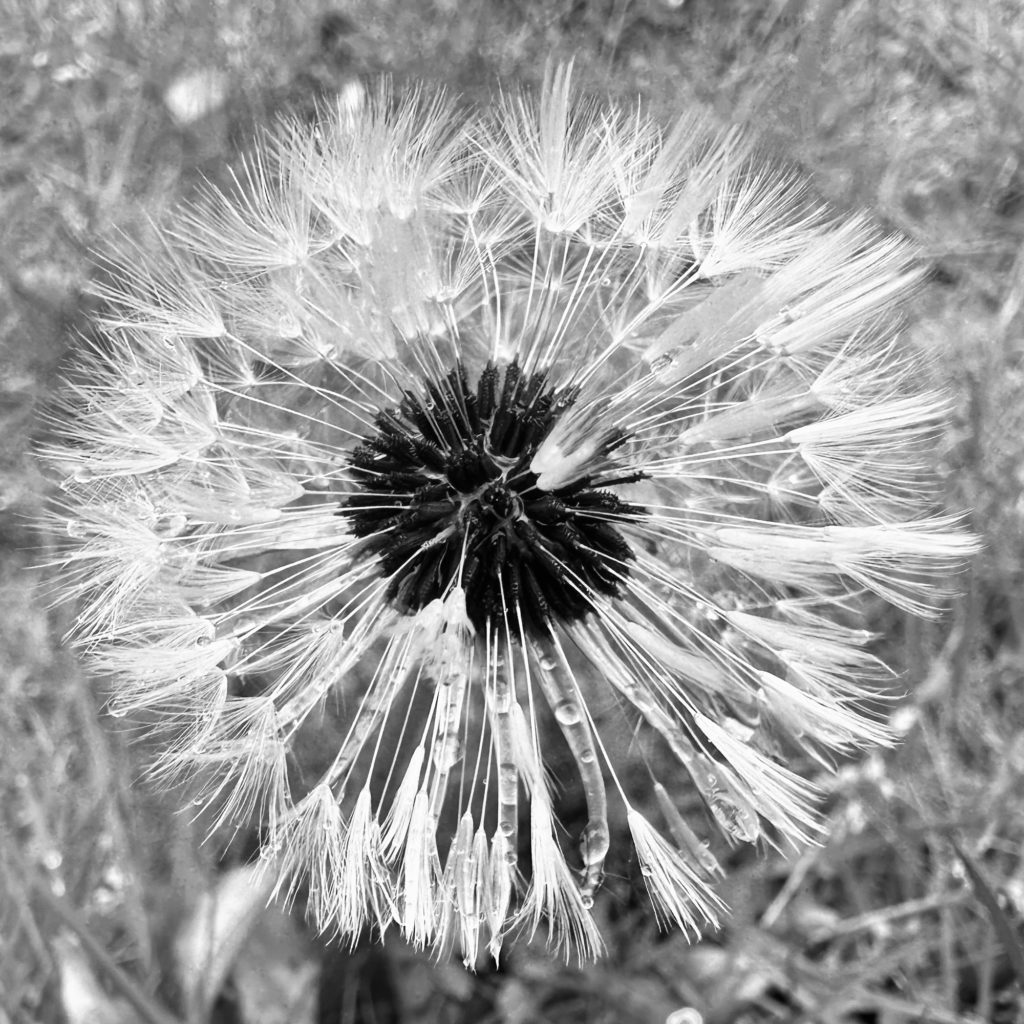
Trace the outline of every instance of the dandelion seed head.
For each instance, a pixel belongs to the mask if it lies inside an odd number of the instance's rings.
[[[818,758],[891,739],[885,723],[864,710],[863,695],[887,676],[855,618],[866,593],[921,615],[937,611],[975,542],[937,509],[928,456],[943,428],[947,407],[899,341],[896,304],[918,278],[911,252],[858,217],[843,222],[809,200],[797,176],[763,161],[740,131],[717,132],[692,114],[665,128],[642,113],[577,95],[568,66],[550,71],[539,93],[507,92],[490,110],[461,112],[443,93],[378,85],[307,125],[289,120],[261,140],[225,192],[210,190],[169,222],[144,258],[129,251],[101,293],[103,341],[85,344],[53,410],[54,439],[43,451],[58,477],[62,592],[79,603],[76,639],[111,688],[111,710],[153,721],[162,750],[152,770],[160,781],[194,778],[213,827],[257,823],[283,899],[304,901],[316,928],[352,943],[368,926],[473,964],[519,937],[541,935],[561,954],[590,960],[603,949],[592,912],[609,858],[636,864],[661,924],[695,933],[721,919],[711,836],[784,848],[812,841],[819,827],[813,788],[785,763],[788,749]],[[562,797],[585,808],[586,823],[567,832]],[[616,835],[614,808],[624,810],[629,836]],[[644,803],[632,762],[652,781]]]

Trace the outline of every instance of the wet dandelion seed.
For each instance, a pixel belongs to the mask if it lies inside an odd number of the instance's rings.
[[[79,603],[76,639],[109,682],[114,714],[148,713],[164,741],[155,776],[198,779],[215,824],[257,821],[284,896],[303,894],[316,926],[347,939],[395,925],[416,945],[458,951],[468,965],[539,929],[565,955],[598,956],[602,942],[590,912],[611,849],[613,804],[624,810],[638,869],[661,921],[696,933],[723,911],[711,885],[720,868],[706,841],[712,828],[739,842],[805,843],[818,828],[812,787],[781,763],[786,742],[819,758],[888,739],[885,726],[860,708],[864,689],[883,672],[856,623],[856,599],[868,591],[922,615],[941,605],[945,584],[974,543],[935,511],[928,452],[944,426],[946,398],[921,389],[919,367],[894,337],[893,305],[917,280],[906,247],[857,218],[840,223],[810,201],[794,177],[760,161],[739,133],[715,134],[693,116],[666,130],[637,113],[574,96],[564,68],[550,73],[539,96],[512,93],[486,113],[460,115],[443,95],[420,91],[396,99],[384,83],[357,111],[345,104],[313,129],[286,122],[237,175],[235,193],[211,192],[168,224],[156,252],[127,254],[121,274],[101,288],[103,341],[85,344],[54,414],[59,439],[44,452],[62,474],[63,590]],[[588,819],[574,838],[559,823],[559,793],[576,787]],[[311,766],[303,748],[326,718],[338,729],[329,757]],[[618,762],[610,738],[634,733],[633,766]],[[552,780],[548,765],[568,754],[577,778]]]

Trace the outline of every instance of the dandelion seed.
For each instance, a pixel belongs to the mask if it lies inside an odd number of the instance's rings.
[[[710,891],[701,876],[697,865],[668,843],[639,812],[631,808],[627,812],[628,826],[636,848],[642,874],[656,912],[661,920],[699,936],[703,925],[718,926],[718,914],[726,908],[721,900]]]
[[[329,787],[320,785],[310,791],[290,812],[279,828],[281,862],[276,866],[278,877],[276,894],[283,896],[286,905],[293,905],[304,879],[309,896],[307,909],[310,917],[322,931],[335,929],[336,902],[346,891],[356,889],[352,879],[345,878],[343,871],[344,849],[346,832],[339,806]],[[368,859],[360,853],[359,864],[365,864]]]
[[[550,72],[538,96],[513,91],[487,112],[461,114],[444,96],[422,89],[397,97],[385,83],[358,105],[327,111],[314,129],[290,121],[259,145],[226,194],[211,191],[165,228],[152,255],[128,262],[103,290],[105,340],[86,346],[53,412],[56,438],[44,451],[58,475],[63,593],[79,602],[76,638],[110,686],[117,714],[146,712],[163,747],[153,771],[161,780],[195,776],[214,823],[258,821],[283,897],[304,900],[317,928],[353,943],[367,926],[475,963],[521,934],[542,936],[565,956],[596,957],[602,944],[591,910],[608,857],[622,858],[614,808],[624,809],[635,857],[661,923],[695,933],[721,918],[709,832],[738,843],[803,844],[818,830],[813,789],[782,761],[785,741],[819,759],[889,739],[886,727],[859,707],[862,693],[885,674],[853,620],[865,591],[923,615],[938,608],[975,543],[935,509],[927,452],[943,427],[945,398],[922,387],[915,358],[900,346],[893,305],[918,276],[906,247],[858,218],[842,223],[809,202],[795,176],[761,161],[740,131],[717,134],[692,115],[666,129],[641,114],[577,96],[564,67]],[[609,740],[628,730],[653,783],[643,807]],[[338,742],[325,764],[304,761],[307,736],[330,721]],[[567,834],[559,815],[564,794],[587,810],[580,834]],[[553,781],[553,763],[575,766]]]

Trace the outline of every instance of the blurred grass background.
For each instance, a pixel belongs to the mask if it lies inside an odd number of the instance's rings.
[[[1023,1020],[1024,950],[1024,565],[1024,11],[1017,0],[427,0],[414,4],[361,0],[327,6],[320,0],[0,0],[0,856],[0,1021],[116,1024],[137,1021],[453,1024],[723,1024],[766,1021],[885,1024]],[[841,208],[865,208],[915,242],[934,270],[910,311],[909,337],[929,353],[958,400],[958,416],[936,458],[953,509],[968,507],[987,548],[961,582],[965,596],[941,623],[920,623],[879,610],[875,624],[907,695],[893,711],[904,742],[822,779],[830,828],[825,844],[791,860],[719,850],[730,871],[720,891],[734,911],[722,930],[693,945],[656,929],[644,905],[613,879],[598,909],[611,955],[597,967],[564,967],[530,945],[513,950],[500,970],[472,975],[390,943],[351,952],[325,949],[286,916],[235,915],[236,944],[222,943],[214,993],[198,1010],[188,991],[189,940],[204,902],[244,858],[244,842],[201,845],[203,827],[175,811],[176,801],[138,784],[140,756],[126,727],[105,717],[100,696],[60,643],[68,612],[47,607],[47,537],[29,528],[46,488],[27,449],[44,427],[37,414],[88,310],[84,294],[96,250],[121,230],[133,235],[244,148],[255,126],[380,70],[446,81],[476,99],[505,79],[539,80],[546,56],[574,57],[585,88],[645,101],[666,118],[693,102],[754,128],[780,158],[803,166],[817,189]]]

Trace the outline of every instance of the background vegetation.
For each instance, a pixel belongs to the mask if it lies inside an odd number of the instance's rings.
[[[415,4],[356,0],[328,9],[321,0],[0,0],[0,662],[0,1021],[123,1024],[129,1021],[528,1024],[727,1024],[731,1022],[966,1022],[1024,1020],[1024,658],[1024,432],[1024,12],[1016,0],[427,0]],[[831,828],[826,843],[793,860],[720,850],[731,871],[720,889],[734,912],[722,931],[695,945],[657,931],[644,905],[613,879],[599,909],[611,956],[595,968],[564,967],[529,945],[512,951],[500,972],[474,974],[429,961],[395,942],[351,951],[323,948],[292,919],[247,896],[244,840],[202,845],[203,825],[175,812],[176,801],[136,783],[140,755],[128,729],[104,716],[101,699],[61,644],[68,611],[48,609],[45,581],[47,538],[28,528],[46,488],[27,450],[59,365],[87,312],[91,251],[121,230],[134,234],[243,147],[254,125],[377,70],[448,80],[477,97],[503,79],[537,80],[547,55],[573,56],[587,88],[646,100],[666,116],[692,102],[754,127],[781,158],[804,167],[820,191],[842,208],[865,208],[915,240],[934,271],[910,312],[909,336],[930,353],[959,400],[957,420],[936,457],[953,508],[970,507],[987,549],[961,583],[966,594],[944,622],[921,624],[879,611],[875,625],[908,694],[892,712],[904,742],[821,778]]]

